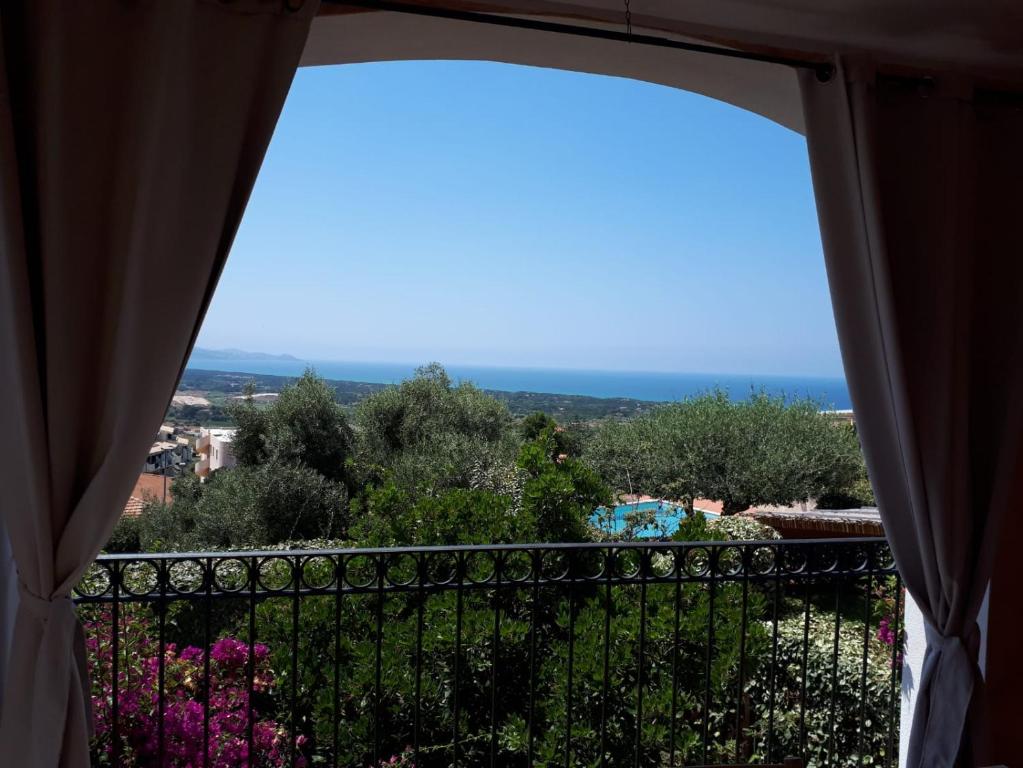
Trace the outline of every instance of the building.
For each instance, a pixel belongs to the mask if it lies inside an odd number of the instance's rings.
[[[173,478],[165,475],[161,476],[147,473],[143,473],[139,477],[125,506],[122,514],[126,517],[136,517],[141,514],[148,502],[157,501],[166,504],[172,502],[173,498],[172,492]]]
[[[276,402],[279,398],[279,393],[273,392],[268,392],[264,393],[257,393],[233,396],[229,399],[237,401],[243,401],[250,400],[254,403],[259,404],[270,404]]]
[[[151,447],[143,467],[143,472],[150,473],[161,473],[173,469],[177,465],[178,447],[177,442],[165,441],[157,441]]]
[[[831,419],[836,424],[844,424],[855,425],[855,415],[853,409],[837,409],[833,410],[827,410],[821,411],[821,414]]]
[[[181,470],[193,457],[191,443],[187,437],[174,434],[174,428],[164,424],[158,433],[157,440],[151,447],[142,469],[144,473],[166,474]]]
[[[212,472],[218,469],[234,467],[237,462],[232,449],[232,441],[237,430],[233,428],[218,428],[212,429],[202,428],[196,446],[196,452],[200,455],[194,471],[202,478],[206,478]]]

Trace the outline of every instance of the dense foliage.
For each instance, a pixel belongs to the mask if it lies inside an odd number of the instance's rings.
[[[758,504],[786,504],[813,499],[836,490],[850,488],[864,473],[859,441],[851,427],[835,425],[812,400],[791,402],[759,393],[743,401],[732,401],[723,390],[661,406],[630,421],[608,421],[590,441],[585,458],[617,488],[691,502],[695,497],[721,500],[728,515]]]
[[[339,536],[346,530],[348,517],[345,487],[307,467],[287,463],[257,467],[245,466],[213,473],[207,482],[201,483],[193,476],[185,476],[176,481],[174,502],[168,506],[155,501],[148,504],[139,521],[139,537],[142,547],[150,551],[258,547],[287,540]]]
[[[496,471],[512,462],[515,453],[510,414],[505,406],[469,383],[453,384],[442,367],[434,364],[418,369],[415,377],[362,400],[354,413],[359,443],[358,459],[364,481],[373,484],[385,478],[413,497],[437,494],[447,489],[471,487],[475,474]]]
[[[353,450],[353,434],[344,411],[335,400],[333,391],[311,371],[307,371],[296,383],[283,389],[275,403],[270,408],[260,409],[248,397],[232,408],[231,413],[239,427],[231,445],[240,466],[301,466],[314,471],[328,480],[337,482],[346,480],[346,463]]]

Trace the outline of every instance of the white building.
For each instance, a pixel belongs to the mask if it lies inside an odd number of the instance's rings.
[[[202,479],[217,469],[234,467],[237,463],[231,445],[237,429],[231,428],[220,428],[210,429],[202,428],[196,446],[196,451],[200,457],[194,470]]]
[[[192,459],[192,450],[188,438],[171,435],[166,439],[162,429],[157,440],[151,447],[142,469],[143,473],[153,473],[164,474],[169,470],[182,467]]]

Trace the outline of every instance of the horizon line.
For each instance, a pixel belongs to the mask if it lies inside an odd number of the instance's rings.
[[[446,369],[452,367],[526,371],[547,371],[632,375],[639,374],[777,378],[809,378],[837,380],[847,384],[844,373],[809,373],[805,372],[771,373],[753,371],[733,372],[722,371],[663,369],[577,367],[483,363],[445,362],[434,359],[418,362],[406,360],[371,360],[315,358],[300,357],[289,353],[264,353],[230,348],[208,349],[215,352],[226,351],[246,352],[254,357],[216,358],[197,358],[209,363],[224,362],[258,362],[301,363],[314,368],[316,363],[367,365],[386,365],[408,367],[416,369],[436,362]],[[194,351],[185,367],[191,367]]]

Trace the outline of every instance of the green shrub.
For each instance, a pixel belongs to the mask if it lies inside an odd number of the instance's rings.
[[[175,485],[175,501],[168,505],[153,503],[146,506],[140,518],[140,541],[145,551],[198,549],[215,550],[243,547],[259,548],[289,540],[338,537],[346,533],[348,521],[347,496],[343,484],[328,479],[314,470],[297,465],[281,464],[218,470],[191,494],[178,494]]]
[[[803,678],[803,642],[804,618],[801,612],[780,620],[772,753],[767,755],[767,727],[770,704],[770,674],[766,669],[752,679],[749,691],[760,724],[750,732],[756,743],[756,756],[765,759],[794,754],[803,756],[809,768],[851,768],[862,765],[885,765],[891,744],[896,751],[899,739],[897,718],[891,735],[887,730],[891,695],[899,696],[898,680],[893,676],[891,647],[877,640],[873,630],[865,638],[864,623],[856,619],[844,618],[840,624],[836,675],[834,668],[835,613],[815,608],[811,612],[805,682]],[[805,748],[800,743],[800,716],[804,718]],[[868,653],[865,669],[863,652],[865,639]],[[805,702],[799,695],[805,689]]]
[[[632,764],[639,730],[642,766],[663,766],[670,739],[673,670],[677,670],[676,743],[678,756],[696,760],[704,708],[704,671],[709,603],[706,585],[685,585],[680,594],[678,657],[675,653],[674,586],[648,585],[645,598],[639,585],[616,585],[611,595],[607,710],[602,708],[606,595],[597,585],[543,588],[534,620],[532,591],[528,584],[519,589],[396,593],[382,598],[372,592],[361,595],[305,597],[296,608],[288,592],[261,602],[257,609],[257,638],[269,646],[281,689],[288,692],[294,682],[297,721],[311,737],[311,748],[329,761],[337,716],[340,765],[367,765],[375,736],[373,723],[379,714],[382,754],[395,754],[412,741],[417,680],[417,631],[422,610],[422,652],[419,676],[421,741],[429,746],[422,759],[423,768],[447,766],[453,761],[454,697],[459,696],[459,756],[464,765],[484,764],[489,760],[492,707],[496,707],[499,765],[522,764],[528,749],[527,721],[533,720],[536,764],[562,764],[567,737],[568,655],[572,643],[572,749],[578,766],[599,763],[599,721],[606,713],[609,765]],[[743,655],[741,638],[743,591],[738,583],[717,587],[714,615],[716,625],[708,717],[711,728],[711,758],[724,759],[734,751],[736,701],[740,659],[746,676],[755,671],[768,647],[766,630],[759,622],[748,622]],[[295,621],[299,629],[297,678],[291,678],[291,639]],[[746,597],[751,614],[763,615],[763,597],[753,592]],[[530,708],[531,659],[535,662],[536,687],[535,710]],[[636,697],[641,673],[644,701],[643,719],[637,718]],[[374,574],[368,563],[352,580]],[[639,625],[645,619],[642,659]],[[495,615],[499,642],[494,648]],[[341,698],[334,700],[335,682]]]
[[[141,531],[141,525],[139,517],[135,516],[122,515],[111,534],[110,538],[104,548],[107,553],[127,553],[140,552],[142,548],[140,537]]]
[[[716,538],[739,541],[763,541],[776,540],[781,538],[780,534],[773,528],[758,521],[747,517],[737,516],[727,516],[708,521],[708,528],[717,535]]]
[[[876,501],[870,480],[864,475],[845,487],[837,490],[827,492],[819,497],[816,502],[819,509],[856,509],[864,507],[876,507]]]

